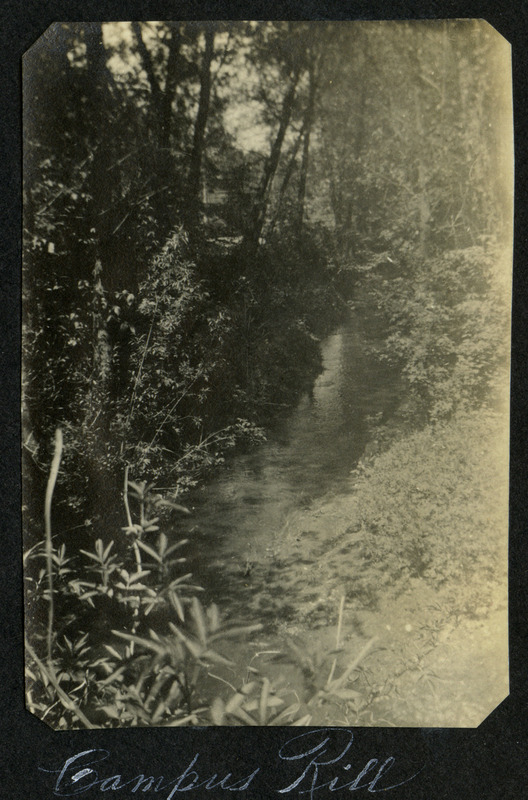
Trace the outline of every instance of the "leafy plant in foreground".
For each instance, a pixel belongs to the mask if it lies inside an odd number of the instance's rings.
[[[304,678],[307,708],[312,709],[325,705],[334,704],[346,710],[352,709],[356,712],[368,704],[368,699],[363,692],[350,688],[349,684],[359,677],[359,668],[377,640],[377,636],[368,640],[355,657],[338,673],[338,656],[344,652],[341,642],[341,633],[345,598],[343,594],[340,601],[335,649],[324,652],[321,647],[309,648],[304,643],[300,646],[291,638],[287,638],[287,652],[279,656],[280,660],[291,661],[299,667]]]
[[[177,575],[177,569],[185,559],[175,555],[186,539],[170,544],[151,510],[165,508],[185,512],[181,506],[154,495],[147,483],[129,481],[125,472],[124,500],[128,524],[123,528],[129,544],[123,553],[114,540],[96,539],[93,549],[79,548],[77,555],[67,555],[65,542],[55,546],[51,532],[51,499],[61,457],[62,439],[58,433],[47,495],[45,541],[26,553],[27,566],[45,557],[46,566],[33,577],[27,574],[27,608],[48,608],[47,621],[40,622],[36,614],[28,623],[26,674],[28,709],[54,728],[145,726],[176,726],[196,724],[235,724],[255,710],[255,694],[260,686],[259,717],[247,724],[308,724],[309,715],[299,715],[300,705],[294,704],[274,713],[283,702],[266,678],[244,683],[241,692],[232,687],[233,695],[224,702],[210,684],[218,677],[210,671],[215,666],[235,668],[233,661],[224,654],[230,643],[261,629],[261,624],[238,625],[224,622],[215,603],[204,608],[196,594],[201,588],[190,583],[191,574]],[[131,514],[129,492],[138,505],[138,515]],[[148,540],[157,534],[155,543]]]

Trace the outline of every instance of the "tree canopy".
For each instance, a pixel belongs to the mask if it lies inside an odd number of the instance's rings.
[[[207,437],[242,420],[257,421],[274,403],[290,403],[317,367],[316,339],[335,325],[361,271],[376,263],[408,265],[410,259],[435,258],[445,250],[476,246],[487,237],[505,238],[511,230],[510,149],[508,135],[507,52],[490,26],[474,21],[402,22],[213,22],[55,23],[24,59],[24,409],[29,461],[38,471],[55,425],[69,425],[71,453],[86,458],[86,441],[99,469],[132,460],[157,474],[166,455],[177,462],[216,451],[201,444]],[[99,470],[82,468],[83,481]]]

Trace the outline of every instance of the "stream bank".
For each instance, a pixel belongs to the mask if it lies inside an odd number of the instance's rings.
[[[325,369],[314,385],[313,397],[305,397],[288,423],[283,441],[269,441],[261,452],[243,458],[207,492],[207,505],[194,514],[194,547],[207,543],[207,557],[194,562],[210,595],[235,619],[264,622],[264,634],[228,654],[238,662],[260,671],[305,705],[313,724],[449,727],[478,725],[508,693],[507,613],[507,452],[499,445],[506,440],[505,416],[484,411],[458,412],[451,420],[413,431],[397,417],[393,394],[383,409],[371,399],[364,402],[362,427],[356,437],[346,437],[344,427],[331,439],[329,429],[336,424],[335,407],[343,414],[343,372],[350,363],[346,342],[355,353],[365,359],[364,378],[372,356],[355,333],[341,331],[323,343]],[[332,671],[339,676],[370,645],[370,651],[353,669],[339,697],[331,696],[325,688]],[[303,437],[314,450],[314,463],[291,458]],[[334,465],[340,452],[340,478],[322,461],[327,456]],[[227,672],[222,677],[232,683],[235,677]]]
[[[277,419],[267,441],[250,452],[235,455],[216,477],[190,496],[191,516],[181,523],[177,531],[190,540],[187,554],[194,577],[206,588],[208,596],[235,614],[246,612],[248,601],[248,582],[240,579],[250,575],[252,580],[251,595],[259,579],[266,581],[267,570],[283,566],[282,548],[297,517],[326,495],[338,496],[349,491],[351,472],[357,465],[375,430],[392,417],[401,400],[399,372],[376,359],[372,345],[382,340],[386,332],[380,323],[361,314],[351,313],[348,321],[321,342],[322,369],[310,392],[305,393],[293,411]],[[269,606],[268,612],[260,608],[260,621],[275,623],[272,598],[265,592]]]

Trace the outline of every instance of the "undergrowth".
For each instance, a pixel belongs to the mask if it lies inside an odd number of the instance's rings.
[[[27,707],[54,728],[205,725],[403,724],[390,709],[404,693],[427,692],[439,714],[449,711],[428,657],[454,629],[489,619],[491,612],[505,602],[507,503],[507,426],[504,385],[508,315],[496,248],[481,246],[451,253],[428,264],[413,263],[414,274],[390,282],[374,272],[366,279],[367,295],[388,319],[390,332],[382,356],[399,363],[410,390],[397,425],[377,428],[377,445],[356,467],[347,528],[335,536],[332,549],[323,552],[318,541],[311,569],[302,573],[303,588],[325,587],[325,598],[317,604],[318,620],[305,614],[304,626],[316,627],[339,606],[335,647],[327,647],[304,631],[300,638],[283,637],[273,662],[292,665],[298,671],[293,687],[257,656],[262,644],[253,637],[263,626],[252,620],[225,620],[214,602],[207,607],[198,599],[201,591],[185,568],[185,539],[169,537],[163,530],[170,516],[188,513],[186,508],[143,481],[130,479],[125,468],[123,494],[125,524],[113,537],[94,531],[85,547],[51,533],[51,501],[63,449],[59,434],[46,492],[44,537],[26,552]],[[385,615],[387,632],[393,628],[396,603],[417,584],[427,608],[415,610],[409,638],[392,636],[391,645],[368,635],[345,643],[341,631],[346,599],[360,625],[361,609]],[[99,530],[112,530],[107,522]]]
[[[504,551],[504,537],[497,535],[507,525],[507,426],[504,416],[489,410],[480,409],[473,412],[460,411],[451,420],[428,425],[421,431],[407,434],[394,442],[372,462],[360,462],[355,474],[355,519],[353,530],[362,530],[362,556],[381,569],[386,578],[421,577],[435,587],[454,580],[465,580],[471,576],[497,578],[496,562]]]
[[[226,621],[215,603],[205,607],[199,599],[201,588],[193,583],[191,574],[184,571],[185,557],[181,555],[186,539],[170,541],[161,528],[168,514],[187,514],[187,509],[152,492],[147,483],[130,481],[126,469],[123,493],[126,524],[115,539],[96,538],[91,549],[69,547],[55,543],[51,528],[51,504],[62,453],[62,431],[58,428],[46,495],[44,539],[24,553],[26,580],[26,698],[28,709],[54,729],[205,725],[308,725],[313,717],[313,705],[351,696],[347,686],[371,647],[372,641],[336,673],[339,633],[332,664],[319,684],[310,679],[302,698],[280,681],[273,681],[252,664],[254,657],[236,665],[230,656],[235,642],[251,642],[252,635],[263,627],[260,623]],[[241,676],[236,687],[216,672]]]

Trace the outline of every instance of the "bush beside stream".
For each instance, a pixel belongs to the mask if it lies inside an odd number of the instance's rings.
[[[409,262],[407,278],[396,280],[375,270],[368,272],[360,296],[364,309],[377,308],[387,321],[389,334],[378,356],[399,363],[408,388],[397,414],[385,425],[375,426],[372,439],[351,478],[350,495],[331,498],[296,518],[280,554],[282,566],[276,577],[288,597],[297,597],[293,613],[289,600],[282,633],[317,643],[322,655],[330,640],[323,630],[336,616],[340,598],[345,597],[346,632],[343,658],[350,658],[370,636],[378,636],[377,645],[365,661],[356,682],[357,697],[349,705],[341,703],[339,713],[351,724],[440,725],[477,725],[507,693],[507,571],[508,471],[507,359],[508,295],[504,288],[507,260],[494,246],[447,254],[431,263]],[[334,712],[323,711],[319,722],[332,724]]]
[[[412,709],[397,711],[408,675],[418,673],[434,695],[435,675],[422,669],[425,660],[467,626],[470,643],[479,625],[503,613],[507,394],[510,266],[502,245],[511,238],[511,126],[508,46],[482,21],[406,22],[215,22],[54,23],[24,57],[23,465],[28,709],[54,728],[166,725],[395,724],[418,721]],[[308,509],[303,493],[265,562],[252,564],[247,541],[231,569],[210,559],[220,582],[240,581],[249,599],[238,615],[205,601],[188,568],[180,519],[191,489],[206,481],[236,448],[252,447],[304,393],[306,401],[321,364],[319,343],[351,311],[387,333],[383,346],[372,343],[373,353],[403,379],[405,400],[393,420],[374,419],[372,437],[346,495]],[[436,718],[453,721],[452,707],[437,694]],[[467,681],[469,647],[453,657]],[[371,373],[363,382],[366,411],[373,381]],[[459,725],[481,714],[471,702]],[[353,462],[364,443],[363,427]]]
[[[507,472],[506,429],[504,417],[487,412],[460,413],[448,422],[425,427],[421,432],[395,434],[384,452],[359,465],[349,494],[323,500],[294,518],[276,556],[280,564],[267,573],[265,587],[256,577],[247,609],[251,617],[258,618],[268,595],[275,597],[275,616],[278,621],[276,645],[287,652],[290,640],[320,665],[314,672],[324,668],[326,654],[334,648],[340,599],[345,599],[338,663],[344,668],[372,637],[377,637],[375,645],[355,675],[353,700],[319,704],[314,724],[335,724],[337,718],[354,725],[388,725],[469,726],[478,724],[507,693]],[[303,672],[282,672],[275,667],[275,676],[288,675],[289,684],[302,695],[304,683]]]
[[[49,583],[40,545],[27,552],[28,606],[36,640],[44,648],[47,598],[53,593],[57,627],[53,632],[57,667],[46,665],[29,644],[28,691],[30,707],[58,727],[85,725],[283,724],[420,725],[475,725],[506,695],[507,565],[507,414],[497,409],[503,393],[497,367],[489,370],[489,331],[479,337],[480,311],[489,306],[489,285],[471,293],[471,285],[444,314],[443,348],[456,354],[467,349],[467,337],[458,341],[460,328],[471,332],[474,357],[464,375],[464,388],[441,413],[430,401],[439,374],[429,362],[427,394],[408,393],[397,414],[384,425],[373,424],[373,438],[351,477],[350,491],[291,514],[268,559],[224,578],[245,583],[247,598],[240,620],[224,623],[214,604],[204,607],[177,551],[185,542],[166,538],[167,514],[186,512],[143,482],[125,482],[126,548],[101,528],[94,546],[72,552],[71,543],[58,540],[51,550],[53,585]],[[401,315],[379,355],[387,359],[406,330],[407,363],[415,363],[428,322],[427,313],[417,314],[416,292],[424,293],[425,280],[408,284],[406,303],[398,286]],[[442,392],[461,383],[460,361],[455,357],[440,370]],[[60,692],[68,689],[78,705],[72,713]],[[493,320],[499,328],[506,312],[497,306]],[[460,265],[460,257],[445,260],[446,277],[453,264]],[[505,359],[497,347],[492,356],[501,365]],[[266,618],[265,640],[258,632]],[[362,306],[373,288],[369,280]],[[467,256],[475,271],[475,252]],[[390,306],[390,286],[384,288]]]

